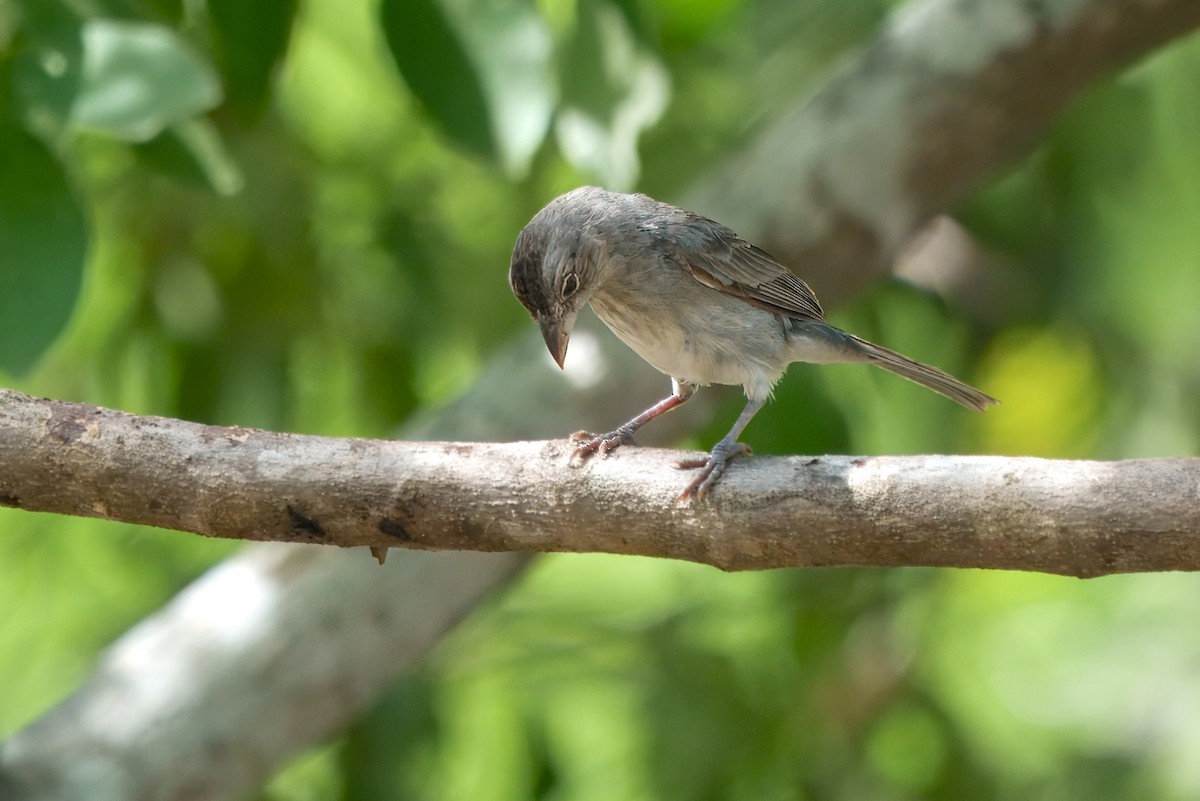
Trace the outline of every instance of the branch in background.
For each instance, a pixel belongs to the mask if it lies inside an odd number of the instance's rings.
[[[255,547],[213,569],[107,649],[87,682],[64,702],[6,742],[0,750],[0,797],[8,801],[197,801],[245,798],[299,750],[344,729],[398,674],[408,669],[490,590],[511,580],[527,560],[517,555],[411,553],[380,568],[363,553],[309,548]]]
[[[15,468],[0,481],[0,498],[22,508],[135,522],[227,538],[437,550],[606,552],[682,559],[732,570],[811,566],[946,566],[1030,570],[1086,577],[1122,572],[1200,569],[1200,458],[1103,463],[993,457],[765,458],[741,460],[705,504],[678,506],[672,500],[688,478],[668,467],[681,453],[632,448],[578,470],[567,467],[570,446],[563,442],[421,443],[300,436],[145,417],[0,391],[0,461]]]
[[[916,0],[901,5],[862,54],[823,84],[811,101],[784,117],[715,178],[684,199],[684,205],[722,221],[799,272],[829,306],[855,293],[874,278],[919,227],[1001,170],[1028,154],[1053,121],[1082,91],[1100,79],[1200,25],[1200,4],[1192,0],[1066,0],[1041,4],[1016,0]]]

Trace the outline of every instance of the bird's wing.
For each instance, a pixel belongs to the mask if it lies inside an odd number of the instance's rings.
[[[744,300],[748,303],[768,311],[796,318],[823,321],[824,315],[817,297],[805,282],[762,250],[740,238],[731,230],[705,218],[689,214],[685,220],[672,221],[673,235],[665,236],[669,258],[688,269],[696,280],[709,287]]]

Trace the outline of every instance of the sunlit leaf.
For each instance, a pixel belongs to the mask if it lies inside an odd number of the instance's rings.
[[[87,237],[84,216],[75,202],[59,164],[40,142],[12,124],[0,127],[0,214],[0,368],[15,374],[28,370],[64,327],[75,304],[81,281]]]
[[[980,421],[984,451],[989,453],[1057,457],[1074,457],[1089,453],[1094,444],[1097,416],[1100,411],[1103,394],[1102,374],[1091,344],[1075,330],[1013,330],[999,338],[984,366],[985,385],[1003,400],[1002,405],[988,412]]]
[[[71,110],[70,121],[77,128],[102,132],[118,138],[133,141],[147,141],[171,124],[211,109],[221,101],[221,87],[212,67],[195,54],[173,31],[161,25],[92,18],[83,27],[83,65],[80,91]]]

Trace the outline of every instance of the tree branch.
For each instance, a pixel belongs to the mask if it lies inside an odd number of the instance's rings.
[[[486,594],[515,575],[528,560],[518,555],[414,553],[381,569],[349,550],[251,547],[205,574],[154,615],[139,623],[106,651],[86,683],[61,704],[0,746],[0,799],[7,801],[209,801],[245,798],[301,747],[322,741],[346,727],[400,673],[408,669]]]
[[[683,454],[656,449],[630,449],[575,470],[566,466],[570,447],[563,441],[506,443],[422,443],[317,437],[200,425],[0,392],[0,463],[10,467],[0,479],[0,502],[20,508],[121,520],[228,538],[435,550],[608,552],[683,559],[733,570],[809,566],[885,566],[918,565],[1018,569],[1086,577],[1122,572],[1200,569],[1200,459],[1143,460],[1113,463],[990,457],[790,457],[741,460],[705,504],[681,507],[672,501],[687,478],[667,466]]]
[[[1200,26],[1200,4],[1194,0],[1060,0],[1044,3],[1015,0],[917,0],[901,5],[861,54],[821,85],[818,94],[768,128],[748,150],[686,199],[686,204],[721,221],[797,270],[827,303],[834,304],[868,284],[922,225],[1031,150],[1053,121],[1086,87],[1153,49]]]

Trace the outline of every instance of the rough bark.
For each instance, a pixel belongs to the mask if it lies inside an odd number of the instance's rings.
[[[0,492],[0,502],[23,508],[141,523],[217,537],[384,548],[502,552],[565,551],[648,555],[700,562],[729,570],[788,567],[925,565],[1030,570],[1085,577],[1121,572],[1200,569],[1200,459],[1139,460],[1113,463],[993,457],[801,457],[741,459],[705,503],[681,505],[672,500],[689,478],[668,466],[688,453],[632,448],[576,469],[568,466],[570,447],[565,441],[508,443],[410,442],[330,438],[208,426],[0,392]]]

